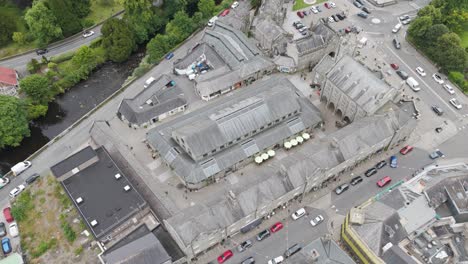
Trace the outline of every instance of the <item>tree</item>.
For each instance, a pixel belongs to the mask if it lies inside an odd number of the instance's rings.
[[[44,104],[48,102],[51,98],[51,90],[50,92],[51,86],[49,81],[46,77],[36,74],[27,76],[20,81],[20,88],[22,92],[26,93],[31,100],[36,103],[40,103]]]
[[[171,46],[169,42],[169,38],[167,35],[157,34],[147,45],[147,52],[149,56],[148,59],[149,62],[152,63],[158,62],[169,50]]]
[[[115,18],[111,18],[105,22],[101,29],[101,32],[103,36],[102,45],[106,49],[109,59],[115,62],[122,62],[128,59],[134,49],[136,45],[133,33],[125,22],[125,21]]]
[[[422,16],[417,18],[413,21],[408,29],[408,32],[409,36],[413,38],[419,44],[425,46],[424,37],[426,33],[426,32],[432,25],[432,20],[430,17],[426,16]]]
[[[461,41],[458,35],[454,33],[447,33],[440,37],[437,42],[438,52],[434,54],[439,65],[446,71],[458,71],[462,72],[468,65],[468,55],[466,51],[460,45]]]
[[[454,32],[458,33],[462,33],[467,29],[465,29],[468,25],[468,12],[467,10],[463,10],[455,9],[448,15],[444,17],[444,23],[448,28]]]
[[[85,73],[85,75],[89,75],[90,72],[97,66],[96,57],[93,50],[87,46],[81,46],[77,51],[73,57],[72,62],[74,65]]]
[[[73,0],[71,1],[72,7],[72,9],[76,14],[79,18],[83,18],[87,16],[90,13],[91,9],[91,4],[90,0]]]
[[[152,0],[123,0],[123,4],[125,9],[124,19],[128,22],[129,26],[134,30],[136,38],[136,43],[140,44],[147,41],[150,35],[152,35],[155,33],[156,25],[156,18],[152,8]]]
[[[172,36],[179,42],[187,38],[193,31],[193,22],[191,18],[189,17],[185,11],[178,11],[174,16],[173,20],[166,25],[166,32],[167,34]]]
[[[73,8],[72,2],[79,2],[81,1],[61,0],[47,0],[47,6],[55,16],[57,23],[61,28],[64,37],[70,36],[78,32],[82,29],[79,17],[76,13]]]
[[[428,42],[429,46],[435,46],[436,40],[437,42],[438,38],[447,33],[449,33],[449,30],[445,25],[441,24],[434,24],[436,25],[432,25],[426,32],[425,36],[425,40]],[[434,45],[430,45],[433,44],[435,44]]]
[[[164,3],[163,8],[165,12],[166,18],[170,19],[174,16],[176,12],[180,11],[184,11],[186,7],[186,1],[184,0],[173,0],[169,1],[164,1]]]
[[[2,17],[0,20],[0,46],[2,46],[6,44],[12,40],[12,38],[13,34],[16,29],[16,25],[14,17],[5,12],[0,12],[0,14]]]
[[[427,16],[431,18],[433,24],[438,24],[442,22],[442,15],[439,8],[434,7],[436,6],[430,5],[428,5],[418,11],[418,16],[420,17]]]
[[[216,6],[214,0],[200,0],[198,4],[198,11],[202,12],[203,18],[210,18],[214,13],[216,9]]]
[[[21,101],[18,98],[10,96],[0,95],[0,148],[3,148],[7,146],[19,146],[24,136],[30,136],[30,132],[28,124],[27,115],[25,108]]]
[[[29,120],[33,120],[38,118],[42,116],[45,116],[48,110],[48,104],[34,104],[28,97],[25,101],[26,108],[27,114],[27,119]]]
[[[26,43],[26,36],[21,32],[14,32],[12,38],[15,43],[17,43],[21,45]]]
[[[40,1],[35,1],[31,9],[26,12],[25,17],[26,22],[31,32],[38,41],[40,46],[43,46],[47,44],[51,41],[56,39],[62,37],[62,31],[60,27],[57,23],[57,21],[52,11],[45,6],[44,2]]]

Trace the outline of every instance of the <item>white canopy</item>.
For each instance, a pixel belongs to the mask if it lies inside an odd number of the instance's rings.
[[[292,146],[292,144],[288,141],[287,140],[284,144],[284,146],[286,149],[290,149]]]
[[[297,136],[299,137],[296,137],[296,141],[301,144],[302,142],[303,144],[304,140],[301,136]]]
[[[298,145],[298,141],[296,139],[292,139],[290,142],[292,146],[297,146]]]
[[[275,151],[273,150],[268,150],[267,154],[271,157],[275,156]]]
[[[267,153],[263,153],[261,156],[263,160],[267,160],[269,157],[269,155]]]
[[[310,135],[309,134],[305,132],[305,133],[302,134],[302,138],[306,140],[310,139]]]
[[[258,165],[259,164],[263,162],[263,158],[259,156],[255,157],[255,161]]]

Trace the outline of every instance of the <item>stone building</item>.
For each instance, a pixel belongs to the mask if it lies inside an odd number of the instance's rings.
[[[257,21],[256,25],[252,27],[252,31],[255,39],[258,41],[258,45],[267,56],[273,57],[277,55],[285,55],[288,43],[288,42],[291,37],[287,35],[283,28],[279,26],[269,17],[268,18]]]

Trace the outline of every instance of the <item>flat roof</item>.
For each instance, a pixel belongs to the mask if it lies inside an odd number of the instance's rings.
[[[99,161],[67,179],[62,182],[64,188],[76,207],[96,238],[101,238],[118,226],[143,209],[147,205],[140,194],[131,184],[123,173],[112,159],[107,151],[103,146],[94,151],[98,155]],[[114,176],[119,173],[122,176],[117,180]],[[129,192],[124,190],[124,186],[130,186]],[[98,224],[93,227],[91,223],[96,220]],[[82,198],[82,202],[78,204],[76,200]],[[72,156],[66,160],[75,160]],[[70,164],[70,166],[77,166],[78,164]]]
[[[51,170],[56,178],[72,170],[84,162],[96,156],[96,152],[89,146],[87,146],[87,147],[77,152],[58,163],[51,167]]]

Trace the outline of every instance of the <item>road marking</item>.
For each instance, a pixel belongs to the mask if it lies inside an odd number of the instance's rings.
[[[428,89],[442,101],[447,107],[449,109],[454,113],[457,118],[461,117],[460,116],[460,114],[455,111],[452,106],[451,106],[446,102],[444,100],[441,96],[434,91],[433,91],[432,87],[427,84],[410,66],[396,53],[386,44],[385,46],[389,51],[393,53],[393,55],[397,57],[415,76],[417,78],[428,87]]]

